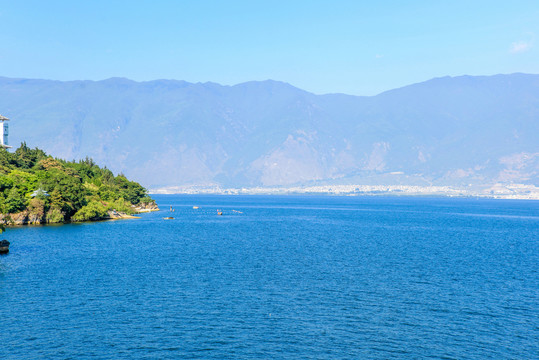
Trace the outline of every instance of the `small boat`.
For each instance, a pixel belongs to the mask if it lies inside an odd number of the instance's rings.
[[[0,254],[7,254],[9,252],[9,248],[10,242],[6,240],[1,240],[0,243]]]
[[[174,217],[164,217],[163,219],[167,220],[174,219]]]
[[[197,206],[193,206],[193,209],[199,209],[199,207]]]
[[[223,214],[220,210],[219,212],[218,210],[217,215],[223,215]]]

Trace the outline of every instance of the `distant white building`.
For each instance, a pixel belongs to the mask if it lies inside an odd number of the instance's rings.
[[[0,116],[0,147],[7,149],[12,147],[8,145],[8,125],[7,121],[9,121],[9,119],[8,118],[1,115]]]

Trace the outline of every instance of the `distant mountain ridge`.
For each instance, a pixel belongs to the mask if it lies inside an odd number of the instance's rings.
[[[268,186],[307,184],[416,184],[457,185],[499,183],[539,184],[539,75],[511,74],[507,75],[443,77],[385,92],[376,96],[362,97],[339,94],[315,95],[279,81],[254,81],[231,86],[170,80],[139,82],[121,78],[113,78],[101,81],[62,81],[0,78],[0,113],[10,118],[10,143],[16,145],[22,141],[41,148],[55,156],[70,159],[90,157],[115,172],[121,172],[150,188],[181,185]]]

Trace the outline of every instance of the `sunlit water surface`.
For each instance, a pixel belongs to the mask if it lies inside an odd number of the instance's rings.
[[[157,359],[190,358],[219,359],[389,359],[393,358],[496,359],[526,359],[539,358],[539,202],[525,201],[380,197],[282,197],[156,196],[162,211],[143,215],[140,219],[79,224],[9,229],[4,236],[12,242],[10,255],[0,256],[1,359]]]

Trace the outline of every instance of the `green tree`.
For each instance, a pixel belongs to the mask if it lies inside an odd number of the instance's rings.
[[[15,213],[24,210],[25,206],[24,200],[23,199],[16,187],[13,187],[10,191],[5,201],[4,208],[5,206],[5,211],[8,213]]]
[[[73,215],[72,220],[77,221],[83,221],[96,220],[101,219],[107,216],[107,209],[101,202],[93,201],[88,204],[84,206],[80,209]]]
[[[45,153],[41,150],[36,148],[32,149],[28,148],[24,141],[20,146],[15,152],[15,156],[18,167],[25,169],[30,169],[40,160],[47,157]]]

